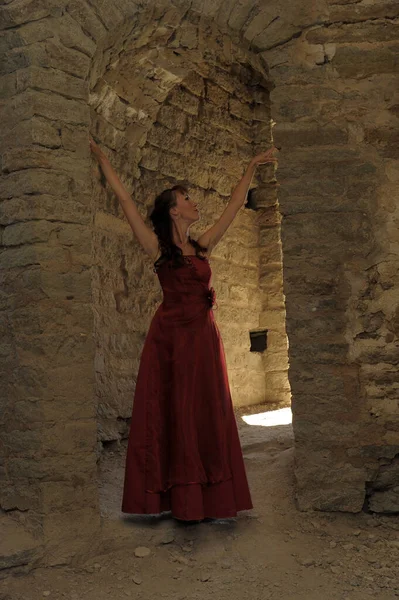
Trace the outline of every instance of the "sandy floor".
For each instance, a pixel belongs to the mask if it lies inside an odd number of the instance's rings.
[[[354,515],[342,513],[301,513],[296,510],[293,495],[293,439],[291,425],[265,426],[246,424],[237,412],[237,420],[255,509],[241,513],[235,520],[214,521],[192,525],[174,521],[167,512],[160,517],[139,517],[124,515],[119,512],[126,445],[113,452],[106,452],[100,466],[102,511],[108,528],[117,532],[119,528],[136,543],[120,550],[103,548],[102,553],[72,567],[56,567],[37,570],[27,575],[12,576],[0,581],[0,600],[38,600],[46,597],[51,599],[90,600],[136,598],[140,600],[163,598],[169,600],[270,600],[393,600],[399,597],[399,517],[378,517],[363,513]]]

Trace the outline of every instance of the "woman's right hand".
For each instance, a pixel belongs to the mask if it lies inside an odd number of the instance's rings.
[[[99,162],[100,161],[106,159],[107,157],[99,146],[93,139],[90,135],[89,139],[90,143],[90,148],[92,152]]]

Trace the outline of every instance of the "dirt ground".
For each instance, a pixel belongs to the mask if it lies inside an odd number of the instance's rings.
[[[399,597],[399,517],[338,513],[303,513],[296,509],[293,494],[293,437],[291,425],[266,426],[246,424],[241,417],[246,411],[237,411],[237,419],[254,506],[254,510],[241,512],[236,519],[217,520],[195,524],[186,524],[172,519],[169,512],[159,516],[136,517],[120,513],[120,506],[126,445],[105,453],[99,467],[102,512],[108,528],[118,536],[120,531],[138,542],[121,549],[112,544],[78,565],[37,569],[29,574],[11,576],[0,581],[0,600],[38,600],[43,598],[77,600],[121,600],[126,598],[180,600],[393,600]],[[251,412],[262,411],[261,407],[254,407]]]

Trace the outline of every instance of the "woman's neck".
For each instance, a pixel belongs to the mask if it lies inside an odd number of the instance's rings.
[[[185,247],[190,244],[189,237],[189,227],[184,224],[180,224],[173,223],[172,236],[173,243],[179,247]]]

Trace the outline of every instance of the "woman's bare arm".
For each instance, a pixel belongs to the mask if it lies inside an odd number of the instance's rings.
[[[90,147],[97,160],[104,175],[117,197],[134,234],[145,251],[155,260],[159,252],[159,245],[157,235],[145,223],[139,212],[135,203],[120,180],[105,154],[95,142],[90,137]]]
[[[230,200],[218,221],[209,229],[199,237],[197,242],[208,249],[208,255],[220,240],[232,223],[238,212],[245,202],[250,185],[257,165],[278,161],[273,156],[274,147],[254,157],[249,164],[242,178],[239,182],[234,190]]]

